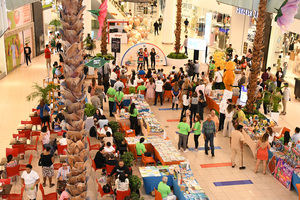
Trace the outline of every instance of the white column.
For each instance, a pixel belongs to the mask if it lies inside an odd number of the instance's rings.
[[[162,34],[162,43],[166,44],[170,44],[174,42],[175,38],[175,34],[174,33],[176,25],[176,6],[177,0],[166,0],[166,6],[164,11],[163,18],[162,30],[160,34]]]
[[[92,18],[93,18],[91,13],[87,10],[91,10],[91,0],[84,0],[82,4],[86,6],[83,17],[84,27],[84,38],[86,37],[89,32],[91,35],[92,29],[92,22],[91,24]]]
[[[246,43],[247,39],[248,31],[250,23],[250,17],[243,15],[237,13],[235,7],[233,7],[232,10],[231,22],[230,33],[230,42],[232,45],[233,49],[234,49],[236,54],[241,55],[243,55],[243,46],[245,41]]]
[[[5,49],[4,36],[0,37],[0,71],[5,73],[6,74],[7,74],[6,65],[6,58],[5,51],[6,53]]]

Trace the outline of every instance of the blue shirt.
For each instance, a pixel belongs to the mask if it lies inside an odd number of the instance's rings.
[[[141,75],[145,75],[146,74],[144,70],[139,70],[138,74]]]
[[[46,109],[49,113],[50,111],[50,109],[46,103],[42,108],[39,104],[37,108],[39,111],[40,109],[40,116],[42,119],[43,115],[43,110]]]

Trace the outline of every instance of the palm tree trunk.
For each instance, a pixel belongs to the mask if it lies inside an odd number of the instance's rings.
[[[177,0],[177,12],[176,21],[175,38],[175,52],[178,54],[180,51],[181,41],[180,43],[181,31],[181,26],[182,10],[182,0]]]
[[[253,52],[252,64],[249,82],[248,97],[246,108],[249,113],[254,113],[255,109],[256,95],[256,91],[258,78],[261,70],[262,60],[263,54],[262,50],[264,47],[264,32],[266,16],[266,12],[267,0],[260,0],[259,9],[259,14],[257,19],[256,32],[255,39],[254,37]]]
[[[84,62],[83,56],[84,50],[82,47],[83,33],[83,11],[85,8],[82,4],[82,0],[62,0],[61,20],[62,26],[61,36],[62,34],[64,52],[62,55],[64,59],[64,69],[65,81],[62,85],[61,90],[63,96],[65,100],[66,109],[63,113],[65,117],[66,123],[68,144],[67,151],[68,162],[70,166],[70,172],[67,187],[72,199],[86,199],[87,184],[86,175],[86,169],[87,151],[85,147],[84,115],[84,101],[86,94],[84,85],[85,77],[83,72]]]
[[[107,39],[108,34],[107,27],[107,16],[106,16],[103,26],[101,40],[101,51],[102,55],[107,55],[108,50],[107,49],[108,42],[107,41],[108,37]],[[106,0],[102,0],[102,4],[104,1]]]

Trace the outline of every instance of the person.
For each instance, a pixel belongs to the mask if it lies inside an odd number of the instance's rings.
[[[40,181],[40,179],[38,173],[33,170],[32,171],[32,166],[31,164],[27,164],[26,166],[26,170],[22,173],[21,179],[22,181],[22,185],[25,185],[25,189],[27,197],[28,198],[31,200],[36,200],[37,192],[37,188]]]
[[[115,151],[115,149],[110,142],[107,142],[104,148],[104,154],[113,154]]]
[[[51,69],[51,52],[49,48],[49,46],[47,43],[45,50],[44,50],[46,62],[47,72],[48,77],[49,77]]]
[[[99,109],[96,109],[94,116],[93,114],[93,119],[95,119],[96,121],[100,121],[98,120],[103,119],[102,115],[103,117],[103,110],[98,108]]]
[[[198,151],[199,142],[198,140],[201,134],[201,129],[200,116],[198,115],[196,115],[195,119],[195,123],[193,128],[194,134],[195,150]]]
[[[270,75],[271,67],[268,67],[267,70],[264,71],[261,76],[262,82],[264,85],[266,81],[270,79]]]
[[[257,173],[259,165],[262,160],[263,163],[263,174],[266,174],[267,163],[268,159],[268,149],[270,149],[270,145],[268,141],[268,137],[269,137],[268,133],[265,133],[262,138],[258,141],[257,146],[257,159],[255,169],[255,171],[253,172]]]
[[[284,83],[284,87],[282,99],[283,111],[281,113],[282,115],[286,115],[287,102],[290,101],[291,101],[291,97],[289,85],[288,83]]]
[[[160,192],[163,200],[176,200],[176,196],[171,192],[171,190],[170,186],[167,185],[168,179],[169,178],[165,176],[161,179],[163,180],[158,184],[158,192]]]
[[[109,175],[110,176],[116,175],[116,177],[119,177],[121,173],[125,174],[126,177],[129,177],[130,173],[130,171],[128,167],[124,165],[126,164],[124,162],[123,160],[119,160],[118,164],[112,171]]]
[[[137,70],[141,67],[143,67],[144,59],[144,55],[143,50],[144,49],[140,48],[137,54],[138,58],[137,61],[138,65],[137,66]]]
[[[189,36],[185,35],[185,40],[184,38],[183,46],[185,50],[185,54],[188,55],[188,37]]]
[[[158,18],[159,30],[161,31],[162,28],[163,18],[160,14],[159,20]]]
[[[228,48],[226,48],[226,56],[229,56],[230,59],[232,59],[233,50],[232,47],[232,43],[231,45],[230,43]]]
[[[249,62],[252,60],[253,54],[251,49],[248,49],[248,51],[246,55],[246,59],[248,63]]]
[[[59,169],[58,168],[57,179],[57,190],[59,194],[63,192],[66,185],[68,179],[68,175],[70,172],[70,167],[65,161]]]
[[[104,144],[106,143],[107,145],[108,142],[112,144],[113,144],[113,140],[114,140],[112,136],[112,133],[108,131],[107,131],[103,138],[103,140],[102,140]]]
[[[279,55],[277,61],[277,71],[279,71],[281,67],[281,61],[282,57],[283,56]]]
[[[188,109],[190,105],[190,102],[189,91],[185,92],[184,92],[182,96],[182,104],[183,106],[181,114],[180,120],[181,122],[186,115],[186,112]]]
[[[300,140],[300,128],[298,127],[296,127],[295,130],[295,132],[291,138],[292,142],[294,142],[295,144],[299,144],[298,143]]]
[[[129,180],[124,173],[121,173],[118,177],[115,182],[116,191],[128,191],[129,189]]]
[[[242,106],[240,105],[237,106],[237,110],[238,122],[240,124],[245,122],[243,121],[247,121],[246,115],[245,114],[243,110],[242,111]]]
[[[156,21],[155,20],[154,27],[154,35],[159,35],[159,23]]]
[[[151,69],[155,69],[156,63],[156,59],[155,61],[156,57],[156,52],[154,48],[152,48],[150,54],[151,65]]]
[[[7,160],[6,167],[15,167],[18,163],[18,161],[17,160],[13,160],[13,156],[10,154],[8,155],[7,156]]]
[[[181,92],[180,93],[180,89],[178,85],[178,82],[175,82],[174,86],[173,86],[171,91],[172,95],[172,111],[174,108],[176,104],[176,110],[178,110],[179,97]]]
[[[148,80],[150,81],[146,84],[146,98],[149,102],[149,100],[153,100],[155,97],[155,85],[154,80],[152,77]]]
[[[192,79],[193,81],[196,75],[198,80],[199,78],[200,65],[198,61],[195,61],[194,68],[194,74]]]
[[[139,134],[138,129],[138,122],[137,118],[138,114],[139,114],[137,109],[135,103],[131,103],[131,104],[128,109],[129,109],[130,119],[130,129],[131,129],[135,130],[135,134],[137,135]]]
[[[26,64],[28,67],[29,63],[28,62],[32,63],[31,62],[31,46],[30,48],[28,43],[26,43],[24,48],[24,52]]]
[[[37,107],[37,110],[39,110],[39,113],[42,124],[42,126],[46,126],[45,125],[47,122],[49,129],[50,127],[50,114],[49,116],[50,109],[43,99],[42,100],[41,98],[40,103]]]
[[[143,81],[142,83],[141,81],[141,85],[137,87],[137,93],[140,94],[145,94],[146,88]]]
[[[214,72],[216,67],[215,62],[213,59],[212,61],[209,65],[209,78],[212,79],[214,78]]]
[[[216,135],[216,129],[214,121],[212,121],[211,116],[210,114],[209,114],[206,121],[203,123],[202,132],[204,136],[205,144],[205,154],[208,155],[208,142],[210,142],[210,148],[212,156],[213,157],[215,156],[214,151],[214,138]]]
[[[116,90],[112,87],[110,87],[107,92],[108,93],[106,93],[109,98],[108,97],[109,103],[109,109],[110,117],[113,117],[113,112],[115,104],[115,100]]]
[[[52,184],[52,178],[54,175],[54,166],[53,168],[54,159],[53,155],[50,153],[51,147],[47,146],[42,154],[41,154],[39,162],[39,166],[42,166],[43,182],[43,187],[46,187],[46,183],[47,177],[48,177],[50,188],[54,186],[56,184]]]
[[[46,148],[46,146],[50,146],[50,131],[48,131],[47,126],[43,126],[41,129],[41,139],[43,147]]]
[[[147,73],[143,70],[142,66],[138,72],[138,75],[145,75]]]
[[[221,68],[219,67],[216,69],[218,70],[215,74],[215,88],[217,89],[221,89],[221,87],[223,80],[223,75],[221,71]]]
[[[58,54],[60,52],[62,52],[62,48],[61,50],[62,46],[62,42],[60,34],[57,34],[57,37],[56,46]]]
[[[226,111],[225,109],[225,119],[224,124],[223,135],[226,137],[230,137],[230,132],[231,134],[233,126],[232,122],[234,111],[234,106],[230,104],[227,107]]]
[[[101,135],[106,135],[107,133],[108,132],[112,134],[112,130],[106,123],[103,127],[102,129],[101,127],[100,134]]]
[[[189,22],[187,18],[186,19],[184,22],[185,28],[185,33],[188,33],[188,28]]]
[[[202,90],[199,90],[199,97],[198,104],[198,108],[200,119],[201,120],[205,119],[203,118],[204,108],[206,107],[206,103],[204,94]]]
[[[240,56],[236,55],[235,56],[234,61],[238,66],[239,62],[239,61],[238,57]]]
[[[216,122],[215,123],[216,131],[217,133],[219,125],[219,120],[217,114],[216,116],[216,111],[212,109],[210,111],[212,121]]]
[[[242,72],[242,76],[238,81],[238,86],[241,90],[241,86],[245,84],[246,82],[246,76],[245,72]]]
[[[146,149],[144,144],[143,143],[145,140],[145,138],[141,137],[139,141],[139,142],[136,143],[136,151],[138,156],[140,156],[146,152]]]
[[[266,134],[267,132],[269,136],[268,139],[269,143],[271,147],[274,145],[274,140],[275,134],[272,128],[273,127],[267,127]]]
[[[199,99],[197,94],[198,93],[194,91],[191,98],[191,102],[190,111],[191,111],[190,118],[190,126],[192,129],[192,125],[193,121],[195,121],[196,114],[198,113],[198,101],[199,103],[198,99]]]
[[[159,95],[160,99],[161,105],[163,105],[163,84],[164,84],[160,77],[159,76],[155,82],[155,100],[154,105],[158,104],[157,103],[157,99]]]
[[[144,48],[144,57],[143,64],[145,67],[147,63],[147,70],[149,67],[149,61],[148,56],[149,58],[149,51],[148,53],[147,48]]]
[[[119,110],[120,111],[123,107],[124,93],[122,91],[122,87],[120,87],[119,89],[118,87],[118,92],[116,92],[115,97],[115,99],[116,105]]]
[[[280,88],[283,81],[283,75],[282,68],[279,68],[278,71],[277,71],[275,76],[276,76],[277,87]]]
[[[235,159],[235,158],[238,153],[239,157],[239,169],[245,169],[245,166],[243,166],[243,147],[244,137],[242,133],[243,129],[243,127],[242,125],[238,125],[237,130],[233,130],[231,134],[230,140],[231,152],[231,158],[232,168],[234,168],[236,164]]]
[[[117,145],[117,150],[118,150],[120,155],[123,155],[126,151],[127,153],[127,146],[128,146],[125,139],[123,139],[121,143],[122,144]]]
[[[184,152],[187,152],[187,143],[188,135],[190,131],[190,127],[186,122],[186,117],[183,117],[181,121],[181,123],[180,121],[177,127],[179,130],[179,135],[178,146],[178,150],[182,150],[180,149],[182,148]]]
[[[129,92],[131,94],[135,94],[136,87],[137,85],[137,81],[135,75],[132,75],[130,81],[128,82]]]
[[[106,160],[106,165],[115,166],[117,165],[117,161],[114,155],[112,154],[111,153],[108,157],[107,162]]]
[[[114,87],[114,85],[116,82],[118,77],[116,72],[117,70],[117,68],[114,68],[110,75],[110,81],[111,87]]]
[[[104,146],[101,146],[97,152],[94,158],[94,162],[96,166],[96,169],[100,169],[105,167],[106,159],[104,156]]]
[[[115,85],[114,83],[114,88],[117,92],[119,89],[120,88],[122,88],[122,91],[125,87],[124,83],[119,79],[121,78],[117,78]]]
[[[67,143],[66,132],[64,132],[61,139],[59,140],[59,144],[63,146],[67,145]]]
[[[284,134],[284,136],[279,139],[285,147],[286,146],[287,146],[291,140],[290,132],[289,131],[285,131]]]
[[[59,198],[59,200],[69,200],[70,196],[70,195],[66,189],[66,185],[65,187]]]

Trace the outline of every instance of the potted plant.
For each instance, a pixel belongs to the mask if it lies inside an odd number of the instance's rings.
[[[49,104],[50,102],[49,93],[53,90],[57,89],[57,86],[53,84],[49,84],[45,87],[42,87],[40,86],[36,83],[34,83],[33,88],[35,90],[26,97],[27,101],[31,101],[37,98],[42,99],[43,99],[46,104]]]
[[[56,19],[54,19],[48,24],[54,26],[55,28],[55,32],[59,29],[57,28],[61,26],[61,24],[60,20]]]
[[[133,154],[131,153],[133,152],[125,152],[121,157],[121,158],[124,162],[125,166],[129,167],[129,168],[133,166],[133,163],[134,159],[135,159]]]
[[[134,192],[132,192],[130,196],[131,200],[144,200],[144,198],[142,197],[140,198],[138,194]]]
[[[113,133],[113,136],[117,146],[119,146],[124,139],[124,134],[120,132],[117,132]]]
[[[132,176],[129,176],[129,180],[130,188],[132,192],[137,194],[139,197],[140,192],[139,191],[140,188],[142,183],[141,184],[141,180],[138,176],[134,175],[130,175]]]
[[[167,57],[167,62],[168,66],[170,66],[183,67],[188,61],[188,56],[183,53],[179,53],[174,52],[170,53]]]
[[[112,54],[108,53],[104,55],[105,54],[99,53],[95,55],[97,56],[95,57],[101,57],[105,59],[106,60],[107,60],[111,61],[115,59],[115,58]]]
[[[84,112],[87,118],[88,117],[93,117],[96,111],[96,109],[92,104],[88,103],[86,103],[85,106]]]
[[[118,122],[114,121],[110,121],[108,124],[108,125],[112,130],[113,134],[114,133],[118,131],[120,127]]]

